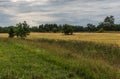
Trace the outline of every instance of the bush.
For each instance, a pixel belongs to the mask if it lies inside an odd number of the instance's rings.
[[[30,32],[29,27],[29,26],[26,22],[25,20],[23,23],[21,23],[17,24],[17,29],[16,33],[17,37],[24,38],[28,35],[29,35]]]
[[[63,33],[66,35],[72,35],[73,33],[73,27],[71,25],[65,24],[63,27]]]
[[[10,27],[9,32],[9,37],[12,38],[16,35],[15,34],[14,27]]]
[[[58,31],[57,28],[54,27],[52,30],[54,34],[55,33]]]

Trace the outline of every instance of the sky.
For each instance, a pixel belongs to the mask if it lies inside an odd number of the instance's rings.
[[[27,23],[31,25],[32,26],[36,26],[42,24],[49,23],[66,24],[81,25],[85,26],[89,23],[95,24],[96,25],[103,21],[106,16],[108,16],[112,15],[115,17],[115,21],[116,23],[120,23],[120,0],[0,0],[0,26],[6,26],[15,25],[20,22],[27,21]]]

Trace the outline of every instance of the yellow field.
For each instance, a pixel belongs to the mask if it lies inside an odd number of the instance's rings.
[[[74,35],[65,35],[61,33],[31,33],[30,36],[27,37],[30,39],[37,39],[41,38],[54,39],[70,40],[75,40],[90,41],[102,43],[105,43],[116,44],[120,45],[120,33],[74,33]],[[6,34],[0,34],[0,37],[8,37],[8,35]]]
[[[68,36],[61,34],[63,33],[31,33],[29,37],[31,39],[48,38],[46,39],[55,39],[70,40],[75,40],[90,41],[102,43],[107,43],[116,44],[120,45],[120,34],[118,33],[74,33],[74,35],[70,36],[72,35],[66,35]]]

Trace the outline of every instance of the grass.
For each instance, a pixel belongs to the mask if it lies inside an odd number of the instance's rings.
[[[60,33],[31,33],[29,37],[31,39],[37,39],[41,38],[50,39],[55,39],[70,40],[75,40],[86,41],[90,41],[99,43],[103,43],[116,44],[120,45],[120,33],[74,33],[74,35],[70,36],[71,35],[66,36]]]
[[[113,63],[114,61],[114,59],[108,58],[108,56],[112,56],[117,58],[115,60],[119,61],[119,51],[120,49],[117,47],[113,47],[113,49],[110,49],[110,55],[108,54],[106,54],[108,49],[109,49],[109,46],[103,45],[99,45],[94,43],[88,42],[67,41],[57,40],[59,41],[53,40],[42,39],[36,40],[23,40],[13,39],[1,38],[0,41],[0,70],[1,68],[0,75],[0,79],[119,79],[120,77],[120,67],[119,69],[120,63]],[[107,59],[105,60],[100,58],[101,55],[106,55],[103,57]],[[83,43],[89,47],[85,47],[82,45]],[[114,55],[112,54],[115,50],[117,51]],[[93,55],[97,56],[95,60],[93,57]],[[92,51],[96,51],[96,54],[92,52]],[[89,54],[88,55],[89,48],[90,50]],[[78,45],[75,47],[76,43]],[[104,51],[104,47],[106,47],[105,49]],[[81,48],[78,49],[78,47],[79,47]],[[79,50],[75,51],[77,49]],[[111,59],[111,61],[108,60]],[[99,49],[100,47],[100,51]]]
[[[0,34],[0,65],[0,79],[119,79],[120,77],[120,61],[119,63],[120,57],[120,46],[119,48],[120,42],[120,37],[119,33],[75,33],[74,35],[70,36],[71,35],[66,36],[60,33],[31,33],[31,35],[25,40],[16,39],[11,39],[7,38],[8,34]]]
[[[43,39],[40,39],[36,41],[42,42],[46,42],[50,44],[50,46],[51,44],[53,48],[57,46],[58,47],[66,49],[73,52],[73,53],[84,56],[85,57],[89,57],[93,59],[99,59],[103,60],[102,59],[110,62],[115,64],[115,62],[120,65],[120,61],[119,63],[120,57],[120,47],[117,45],[112,44],[108,44],[98,43],[100,44],[92,42],[78,41],[73,41],[57,40]],[[46,47],[45,45],[44,47]],[[47,47],[46,49],[48,49]]]
[[[86,41],[90,41],[100,43],[115,44],[120,45],[120,33],[114,33],[110,32],[112,33],[74,33],[74,35],[70,36],[72,35],[69,35],[67,36],[61,33],[31,33],[30,36],[27,37],[30,39],[39,39],[43,38],[48,39],[53,39],[68,40],[75,40]],[[8,37],[8,34],[2,33],[1,32],[0,37]]]

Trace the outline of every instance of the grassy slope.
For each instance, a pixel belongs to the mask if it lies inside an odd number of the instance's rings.
[[[120,77],[119,67],[116,66],[116,67],[109,62],[109,60],[103,61],[105,60],[101,60],[101,58],[96,59],[96,60],[91,57],[93,56],[87,57],[87,54],[82,55],[80,54],[76,53],[75,49],[78,47],[73,47],[75,45],[68,43],[67,43],[63,41],[61,42],[45,40],[32,41],[28,40],[24,40],[6,39],[1,39],[0,42],[0,70],[0,78],[3,79],[119,79]],[[94,49],[91,49],[92,52],[98,48]],[[82,53],[84,51],[80,51],[79,53],[81,52]],[[71,49],[71,46],[74,48]],[[90,48],[86,48],[86,50],[88,49]],[[82,47],[81,50],[83,49]]]

